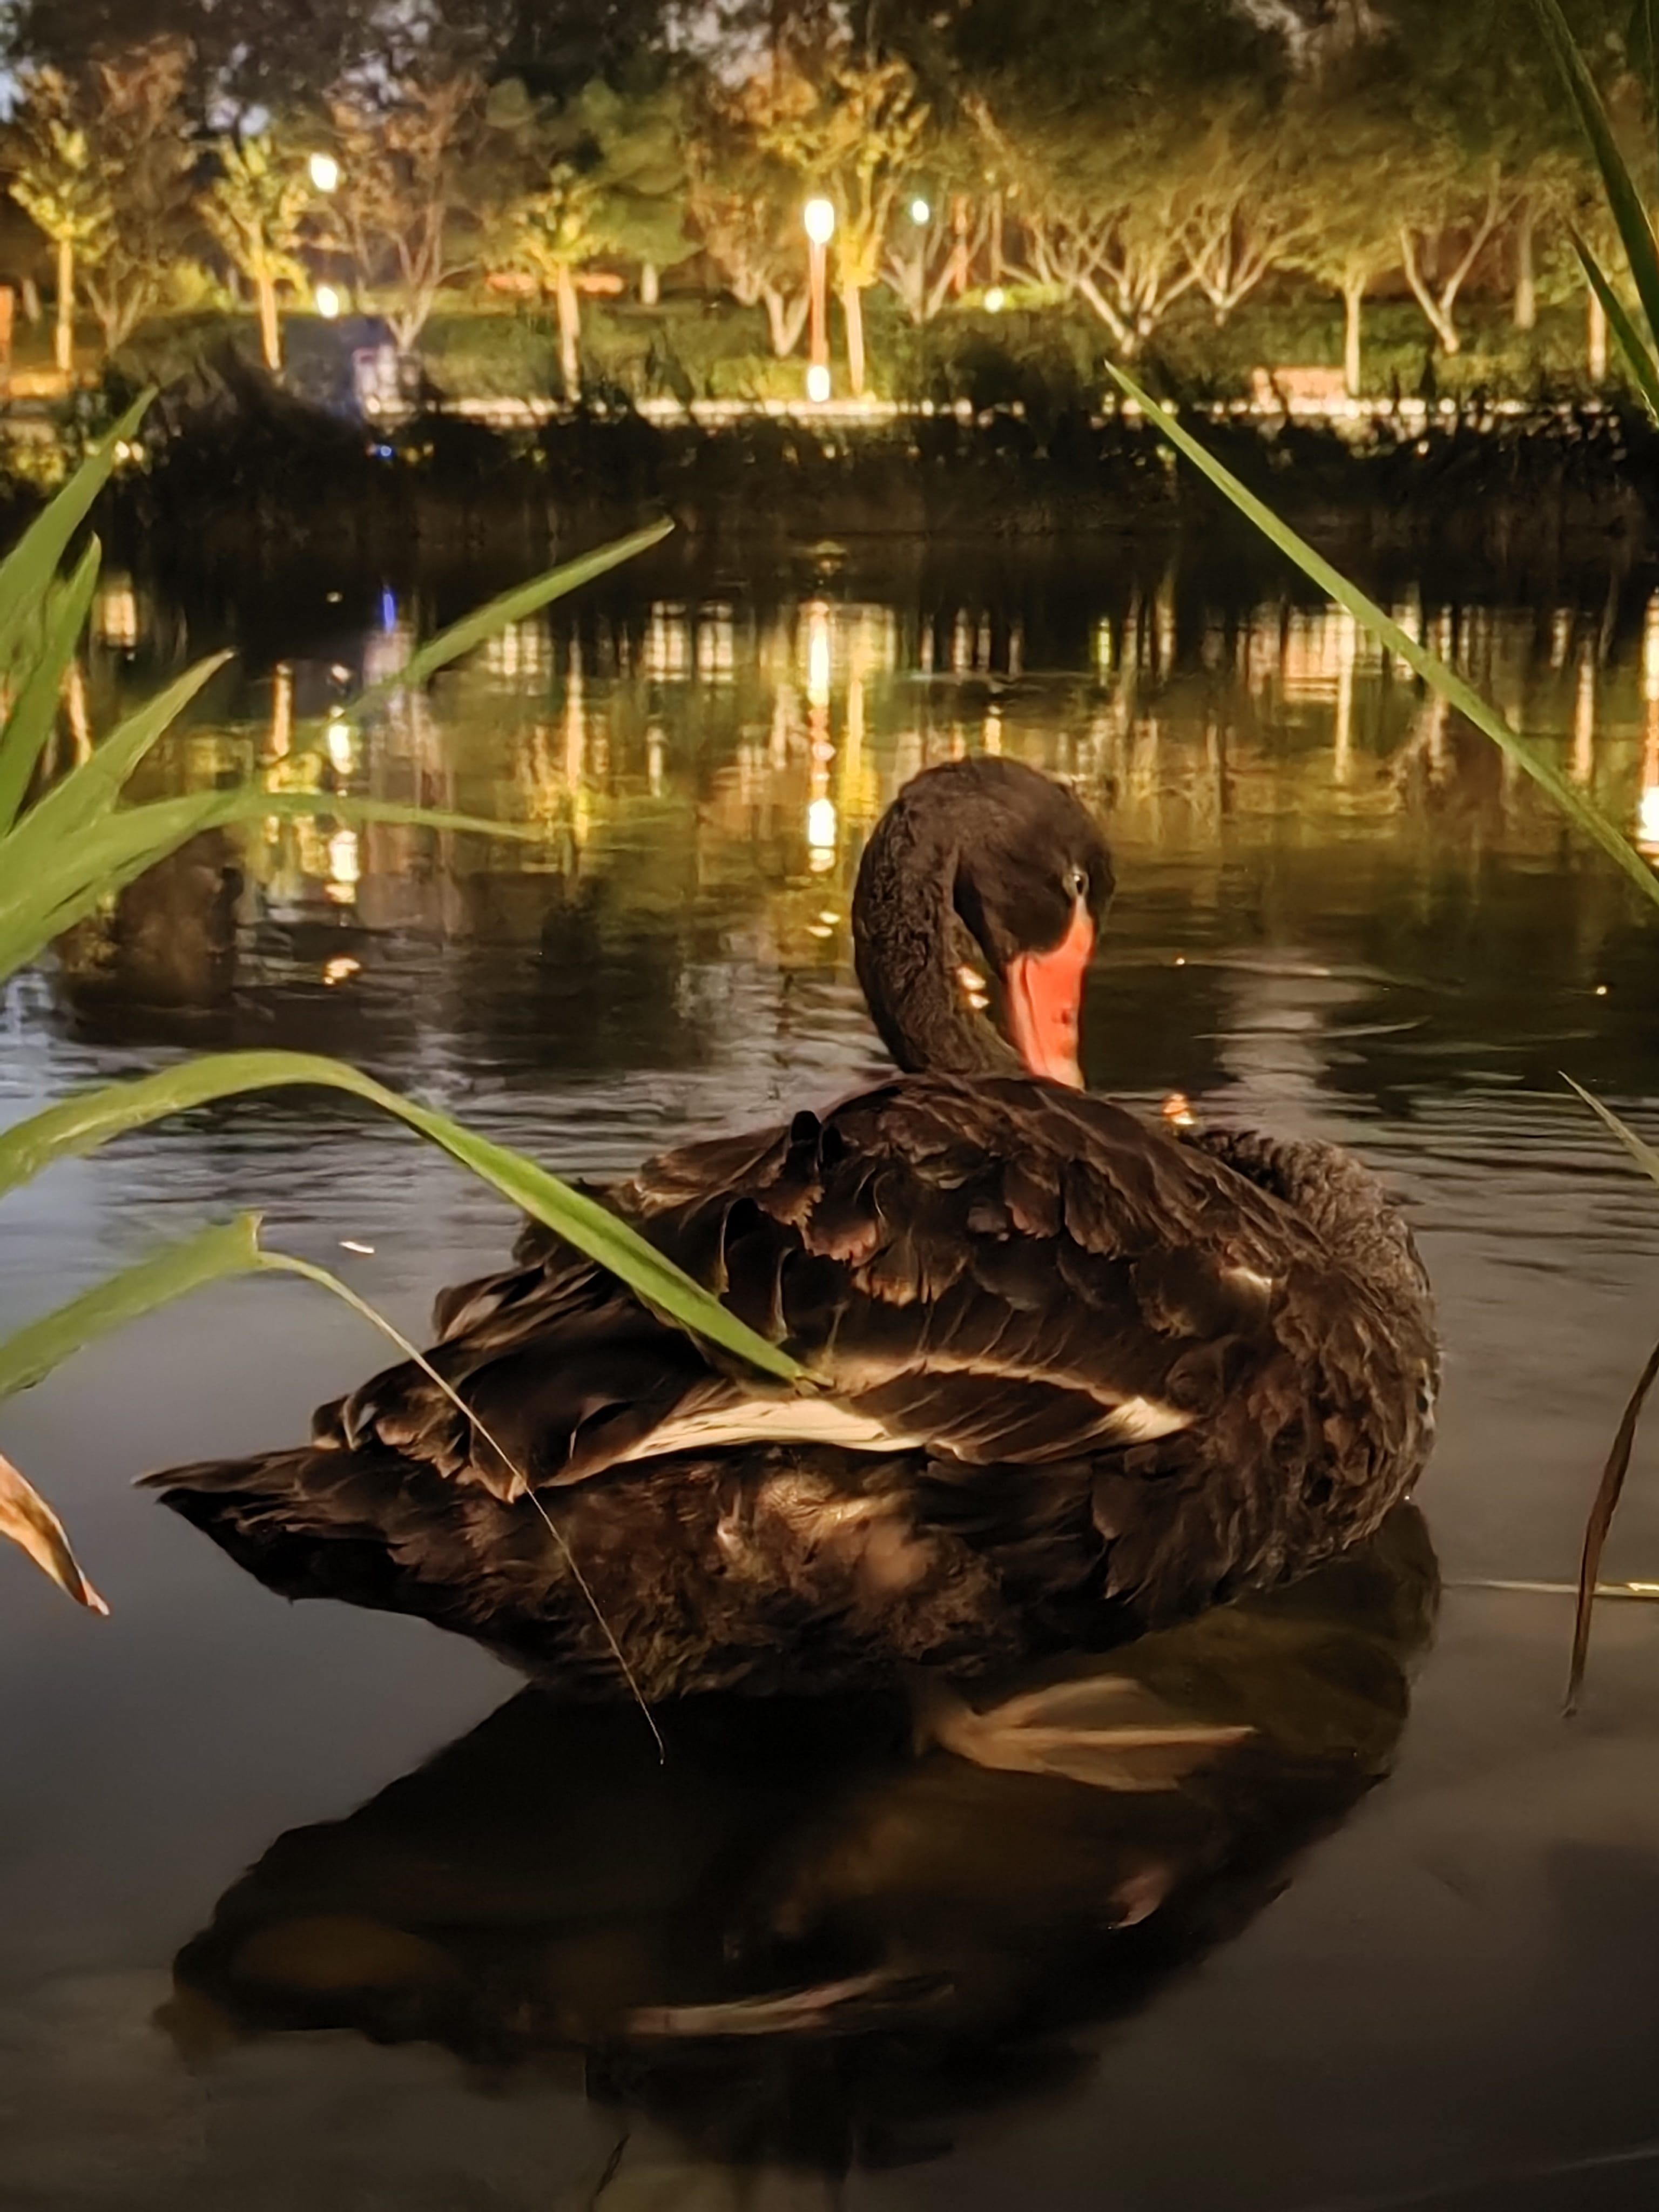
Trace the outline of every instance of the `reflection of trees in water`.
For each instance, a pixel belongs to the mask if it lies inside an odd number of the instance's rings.
[[[525,1692],[457,1744],[343,1820],[286,1834],[228,1894],[176,1964],[179,2033],[351,2028],[381,2041],[437,2040],[469,2059],[503,2064],[557,2048],[584,2051],[594,2097],[666,2120],[709,2155],[827,2166],[942,2152],[952,2121],[993,2101],[1075,2079],[1089,2064],[1080,2033],[1141,2006],[1173,1974],[1237,1933],[1285,1885],[1295,1854],[1338,1823],[1391,1765],[1407,1715],[1407,1670],[1431,1633],[1437,1579],[1420,1516],[1402,1507],[1371,1545],[1285,1591],[1223,1609],[1097,1662],[1133,1673],[1194,1717],[1252,1724],[1256,1735],[1171,1793],[1124,1796],[910,1754],[901,1715],[878,1705],[699,1701],[662,1711],[665,1764],[632,1710],[561,1709]]]
[[[325,815],[252,845],[237,984],[216,1031],[240,1042],[324,1043],[410,1066],[435,1048],[529,1073],[719,1063],[729,1024],[708,978],[731,958],[795,976],[847,975],[850,885],[864,832],[902,779],[931,760],[994,746],[1074,776],[1108,817],[1124,885],[1098,977],[1090,1060],[1097,1082],[1205,1093],[1233,1079],[1222,1047],[1237,994],[1206,957],[1293,957],[1350,972],[1358,988],[1328,1074],[1332,1088],[1374,1099],[1440,1080],[1444,1020],[1508,1053],[1523,1080],[1547,1081],[1595,981],[1615,980],[1638,947],[1627,899],[1601,863],[1568,843],[1545,805],[1486,742],[1427,706],[1340,612],[1297,600],[1261,600],[1260,577],[1221,570],[1215,548],[1139,543],[1061,558],[1051,550],[921,550],[877,571],[842,547],[818,546],[760,576],[664,559],[507,634],[429,695],[407,699],[337,760],[313,728],[335,681],[315,642],[289,670],[283,757],[256,731],[243,745],[298,787],[355,790],[532,818],[550,834],[533,853],[381,828],[337,850]],[[1455,654],[1524,725],[1563,732],[1564,757],[1613,811],[1634,821],[1644,775],[1659,790],[1659,627],[1652,607],[1601,580],[1583,602],[1516,616],[1436,601],[1398,582],[1387,593],[1407,625]],[[258,635],[276,652],[324,638],[350,684],[410,633],[447,617],[493,580],[477,569],[337,614],[260,602]],[[159,996],[118,945],[106,948],[97,1021]],[[1617,1072],[1623,996],[1616,988],[1595,1018]],[[176,777],[225,773],[224,759],[179,749]],[[133,593],[131,611],[142,665],[154,594]],[[324,972],[342,957],[360,963],[340,988]],[[183,957],[173,1000],[195,1000]]]

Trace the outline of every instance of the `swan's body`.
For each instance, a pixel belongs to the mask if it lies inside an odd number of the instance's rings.
[[[476,1427],[417,1366],[394,1368],[322,1415],[311,1448],[155,1477],[171,1503],[274,1588],[415,1613],[483,1640],[532,1673],[581,1694],[620,1690],[612,1635],[647,1698],[718,1688],[838,1687],[890,1680],[917,1664],[975,1673],[1069,1642],[1104,1640],[1297,1574],[1370,1533],[1418,1474],[1430,1443],[1436,1359],[1425,1280],[1407,1233],[1368,1172],[1336,1148],[1228,1135],[1190,1139],[1025,1071],[980,1009],[993,990],[1028,1062],[1075,1072],[1075,997],[1111,876],[1097,831],[1076,801],[1031,772],[998,761],[933,771],[908,787],[873,840],[860,881],[860,963],[873,1013],[908,1072],[820,1115],[665,1155],[607,1198],[660,1248],[828,1381],[823,1396],[799,1399],[725,1364],[644,1310],[615,1279],[538,1229],[526,1232],[516,1267],[441,1300],[434,1362],[476,1415]]]

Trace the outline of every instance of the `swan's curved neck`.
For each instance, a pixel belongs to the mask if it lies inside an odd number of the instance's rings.
[[[957,842],[942,825],[890,817],[866,851],[854,901],[853,931],[857,972],[873,1022],[902,1069],[972,1074],[1021,1073],[1023,1063],[983,1011],[975,1009],[961,979],[964,967],[986,975],[987,957],[955,910],[954,896],[959,855]],[[987,975],[988,985],[999,985],[1001,979]]]

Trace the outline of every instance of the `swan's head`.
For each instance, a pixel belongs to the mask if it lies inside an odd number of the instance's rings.
[[[990,1073],[1023,1067],[1048,1079],[1079,1086],[1079,1043],[1083,982],[1114,882],[1109,854],[1097,823],[1072,791],[1017,761],[987,756],[927,769],[905,787],[874,831],[860,870],[852,918],[857,969],[875,1022],[895,1059],[905,1069]]]

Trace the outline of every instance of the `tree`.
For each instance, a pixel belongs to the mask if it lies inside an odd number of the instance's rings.
[[[559,327],[561,375],[566,400],[574,401],[580,391],[580,319],[576,276],[600,250],[595,223],[599,191],[568,163],[558,163],[541,191],[518,196],[510,206],[490,257],[498,268],[525,273],[555,297]]]
[[[836,206],[835,256],[847,335],[850,386],[860,396],[866,381],[862,296],[878,279],[898,198],[911,178],[931,113],[908,62],[843,51],[832,59],[820,90],[797,76],[798,94],[779,99],[762,143],[799,177],[803,192],[823,191]]]
[[[432,43],[410,52],[395,74],[368,73],[339,87],[329,103],[342,179],[332,205],[339,224],[338,240],[355,258],[360,282],[374,289],[401,352],[412,351],[443,287],[477,262],[476,245],[460,246],[462,216],[476,215],[481,180],[476,167],[489,132],[484,77],[474,63],[453,49]]]
[[[198,126],[217,128],[254,106],[269,114],[315,103],[327,88],[374,51],[381,35],[378,19],[398,10],[396,0],[22,0],[15,41],[17,52],[77,77],[96,59],[161,42],[179,44],[191,56],[185,101]]]
[[[308,173],[307,156],[296,143],[271,131],[240,141],[228,141],[218,155],[219,172],[199,202],[203,217],[234,266],[253,287],[257,301],[264,362],[273,374],[283,366],[278,293],[283,283],[303,284],[307,274],[298,252],[317,197]]]
[[[778,125],[787,109],[811,99],[810,90],[793,72],[779,78],[767,69],[732,84],[707,79],[690,115],[684,142],[688,210],[692,229],[741,306],[764,307],[773,352],[781,359],[793,352],[805,324],[808,310],[799,179],[774,148]]]
[[[1025,249],[1024,276],[1045,289],[1081,301],[1100,319],[1125,355],[1136,353],[1178,298],[1194,287],[1198,277],[1187,251],[1185,231],[1191,209],[1188,175],[1164,118],[1151,113],[1103,121],[1081,112],[1056,112],[1044,128],[1030,124],[1017,137],[993,113],[988,101],[975,98],[967,109],[985,136],[994,167],[1015,208]]]
[[[162,40],[143,49],[100,59],[93,64],[94,102],[88,137],[110,193],[111,217],[85,254],[85,295],[101,325],[107,351],[117,350],[163,299],[182,244],[191,206],[191,184],[197,162],[182,103],[190,61],[189,51],[176,40]]]
[[[56,249],[57,313],[53,359],[59,372],[67,377],[73,370],[75,296],[78,263],[101,252],[114,221],[114,196],[110,179],[98,161],[70,81],[54,68],[36,69],[27,80],[27,96],[12,153],[11,195]]]
[[[1209,301],[1218,327],[1273,270],[1288,265],[1305,240],[1321,227],[1322,215],[1295,186],[1282,118],[1254,94],[1241,92],[1218,100],[1203,134],[1194,138],[1187,158],[1182,219],[1182,243],[1197,288]]]
[[[1352,397],[1362,391],[1362,319],[1364,298],[1381,276],[1401,263],[1397,216],[1402,187],[1398,173],[1402,148],[1389,119],[1367,105],[1355,87],[1308,87],[1288,104],[1280,123],[1282,189],[1304,215],[1286,256],[1287,264],[1338,292],[1344,307],[1344,380]]]

